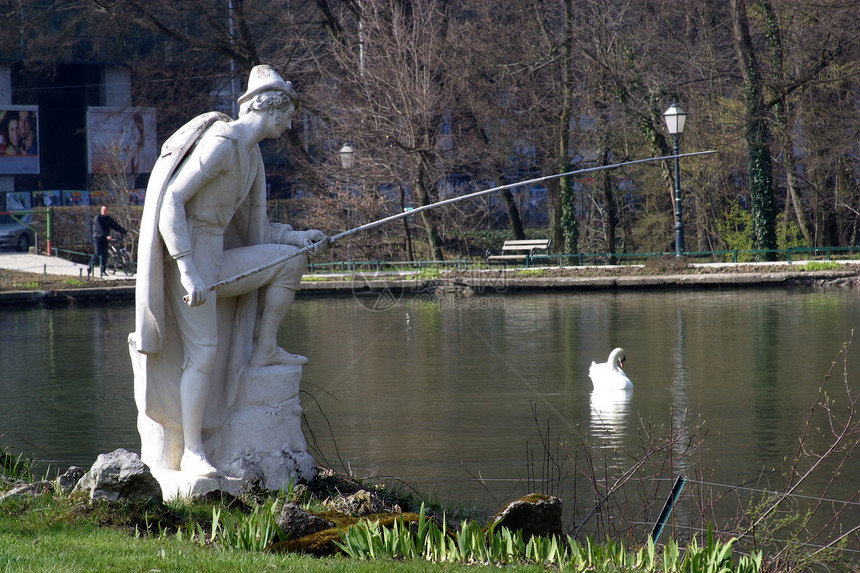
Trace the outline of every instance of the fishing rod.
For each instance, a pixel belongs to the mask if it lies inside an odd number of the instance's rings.
[[[342,232],[325,239],[330,245],[339,240],[362,231],[370,230],[381,225],[446,205],[473,198],[518,187],[525,186],[563,177],[605,170],[642,163],[718,153],[718,150],[702,151],[648,158],[601,166],[580,169],[563,173],[549,175],[499,186],[468,194],[447,199],[399,213]],[[318,242],[298,249],[290,254],[279,257],[262,265],[217,282],[207,287],[207,293],[238,281],[308,252],[319,246]]]

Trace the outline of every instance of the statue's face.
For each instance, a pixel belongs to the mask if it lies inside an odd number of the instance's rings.
[[[282,135],[285,130],[291,128],[291,119],[295,111],[295,106],[291,103],[285,107],[271,109],[268,114],[271,119],[272,131],[271,137],[278,137]]]

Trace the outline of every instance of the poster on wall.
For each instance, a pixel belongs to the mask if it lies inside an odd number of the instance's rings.
[[[6,193],[6,210],[13,211],[31,209],[33,205],[30,191],[22,191],[18,192],[10,192]]]
[[[91,205],[108,205],[114,202],[114,194],[112,191],[104,190],[90,190],[89,195],[89,200]]]
[[[39,149],[38,106],[12,106],[0,106],[0,175],[29,174],[39,174]]]
[[[44,207],[60,206],[62,203],[62,195],[60,190],[51,190],[49,191],[35,191],[32,193],[33,197],[33,204],[35,208]]]
[[[156,123],[156,113],[154,108],[122,108],[88,107],[87,120],[89,173],[110,175],[119,174],[129,175],[132,183],[138,175],[150,173],[157,158]]]
[[[89,192],[85,190],[62,190],[62,200],[64,206],[85,206],[90,204],[89,196]]]

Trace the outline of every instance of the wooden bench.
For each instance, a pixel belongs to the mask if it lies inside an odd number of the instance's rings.
[[[524,261],[528,265],[535,256],[539,257],[548,255],[551,242],[551,239],[530,239],[528,240],[515,240],[505,241],[502,248],[503,254],[499,255],[492,255],[487,258],[488,262],[498,261],[502,262],[513,261]]]

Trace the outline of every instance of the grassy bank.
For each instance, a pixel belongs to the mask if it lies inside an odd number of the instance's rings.
[[[225,525],[219,525],[221,511],[231,511],[230,521],[239,527],[234,533],[239,536],[249,533],[254,545],[254,530],[249,528],[259,511],[228,510],[215,502],[203,501],[187,504],[125,503],[87,500],[79,495],[64,495],[47,490],[43,494],[11,498],[0,502],[0,571],[7,572],[173,572],[318,571],[355,573],[369,571],[490,571],[503,566],[510,571],[545,571],[548,567],[574,571],[612,571],[716,573],[758,573],[762,558],[733,557],[731,544],[711,540],[700,546],[695,541],[682,551],[671,541],[660,555],[652,544],[632,552],[613,542],[576,544],[560,549],[563,543],[535,537],[529,544],[532,558],[519,553],[523,538],[507,531],[486,530],[474,523],[464,523],[458,532],[424,518],[423,508],[417,528],[396,525],[384,534],[375,521],[366,521],[343,532],[337,543],[351,555],[322,557],[233,547]],[[260,547],[272,547],[265,538],[257,538]],[[220,515],[213,521],[200,518],[206,515]],[[260,507],[274,507],[268,499]]]
[[[722,542],[709,535],[701,545],[694,537],[683,550],[671,539],[663,549],[652,544],[626,549],[619,541],[576,541],[569,536],[524,538],[523,533],[469,519],[455,524],[445,509],[436,506],[429,510],[410,493],[400,494],[388,488],[370,486],[334,472],[323,471],[309,483],[281,492],[250,491],[237,498],[228,494],[212,494],[195,500],[147,501],[112,501],[90,498],[88,491],[75,492],[61,479],[34,479],[34,462],[0,448],[0,492],[13,492],[0,498],[0,572],[40,572],[267,571],[271,570],[347,572],[380,571],[470,571],[495,570],[502,566],[511,571],[543,571],[549,568],[576,571],[727,573],[758,573],[761,569],[762,555],[734,556],[733,540]],[[298,539],[290,539],[275,521],[288,502],[337,525]],[[352,500],[361,499],[365,509],[356,514],[348,509]]]
[[[345,556],[316,557],[310,555],[239,549],[231,545],[254,525],[255,508],[271,507],[286,500],[288,494],[263,498],[252,496],[238,500],[198,500],[193,502],[141,503],[89,500],[86,495],[65,493],[52,486],[35,493],[10,497],[0,502],[0,572],[75,572],[253,572],[282,570],[362,573],[380,570],[380,562],[352,559]],[[424,561],[386,560],[386,571],[478,571],[498,568],[433,563]],[[0,476],[0,492],[29,481],[27,461],[6,456],[5,475]],[[541,571],[543,567],[524,564],[513,569],[519,571]],[[319,506],[320,499],[307,498],[303,506]],[[219,526],[213,532],[213,515],[218,515]],[[235,528],[233,538],[226,534],[229,527]],[[264,547],[269,543],[258,539]]]

